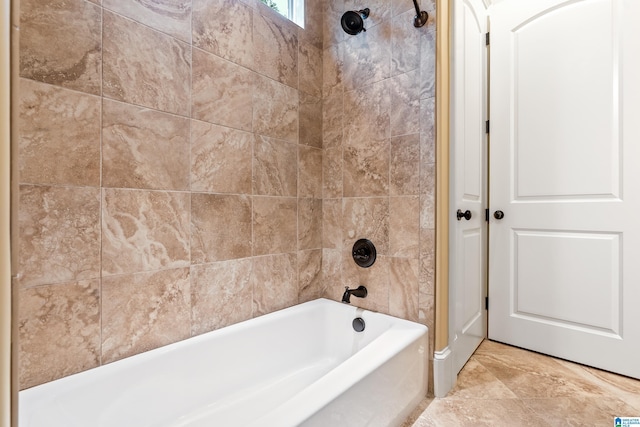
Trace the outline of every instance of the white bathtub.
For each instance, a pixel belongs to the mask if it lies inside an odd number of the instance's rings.
[[[427,328],[423,325],[324,299],[319,299],[260,317],[19,392],[19,427],[83,427],[204,426],[211,427],[254,426],[275,427],[298,426],[399,426],[426,393],[428,351]],[[352,327],[352,319],[360,316],[366,323],[365,331],[358,333]]]

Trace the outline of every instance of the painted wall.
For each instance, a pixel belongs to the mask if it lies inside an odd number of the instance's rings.
[[[345,286],[367,285],[371,295],[356,304],[433,326],[434,191],[434,85],[435,39],[433,2],[422,4],[432,15],[427,27],[414,29],[412,2],[406,1],[307,0],[305,30],[296,27],[255,0],[180,0],[168,7],[146,8],[141,3],[112,0],[22,0],[19,91],[20,137],[19,147],[20,191],[18,250],[21,279],[18,311],[21,389],[321,296],[339,300]],[[378,247],[379,259],[371,269],[358,269],[350,258],[351,245],[358,237],[369,237]],[[343,11],[370,7],[366,33],[347,37],[338,24]]]
[[[422,1],[420,6],[431,14],[427,25],[418,29],[413,26],[414,11],[412,1],[327,0],[325,14],[323,69],[323,174],[323,270],[328,296],[339,298],[346,284],[353,288],[363,283],[369,290],[369,296],[355,304],[429,325],[433,351],[434,285],[435,134],[434,127],[435,89],[435,6],[433,1]],[[358,268],[350,256],[353,243],[364,236],[376,245],[379,255],[375,264],[367,269]],[[364,21],[366,31],[355,36],[345,34],[338,23],[345,10],[359,10],[365,7],[371,8],[370,16]]]

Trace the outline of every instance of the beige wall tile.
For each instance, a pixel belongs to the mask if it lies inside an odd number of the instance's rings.
[[[340,249],[323,249],[322,254],[322,279],[325,289],[325,297],[334,300],[339,300],[344,292],[345,285],[343,280],[342,265],[343,259],[342,255],[343,251]]]
[[[187,44],[135,22],[119,16],[105,10],[103,14],[104,23],[103,68],[103,93],[106,97],[185,116],[189,116],[190,104],[189,99],[190,89],[191,49]]]
[[[420,100],[420,111],[421,159],[421,164],[424,165],[435,164],[435,98],[428,99]]]
[[[273,197],[253,197],[253,234],[254,240],[253,255],[257,256],[261,255],[292,252],[296,252],[297,240],[297,202],[296,198]]]
[[[298,189],[297,150],[297,145],[281,140],[260,136],[255,137],[253,152],[253,192],[257,195],[289,196],[293,197],[297,196]]]
[[[322,76],[323,68],[322,63],[323,57],[323,53],[321,49],[311,44],[302,41],[299,45],[298,61],[299,67],[299,90],[314,97],[322,97]]]
[[[100,190],[96,188],[75,188],[21,185],[19,189],[20,193],[20,210],[18,214],[19,246],[19,266],[21,274],[20,287],[28,287],[86,279],[98,278],[100,274]]]
[[[304,4],[305,8],[304,15],[305,19],[304,28],[299,28],[298,33],[299,39],[309,43],[321,49],[323,44],[323,26],[324,14],[323,12],[324,0],[305,0]]]
[[[387,79],[390,75],[391,59],[391,26],[390,21],[386,20],[374,26],[374,22],[381,18],[378,11],[371,5],[366,6],[376,13],[372,13],[365,23],[366,32],[362,32],[356,36],[347,36],[344,43],[344,84],[349,89],[354,89]],[[346,10],[360,10],[350,8]]]
[[[323,141],[322,120],[322,100],[306,94],[300,91],[299,96],[299,143],[317,148],[322,148]]]
[[[252,120],[253,98],[255,74],[247,69],[234,63],[198,49],[193,49],[193,76],[191,100],[192,106],[192,117],[201,120],[247,131],[252,131]]]
[[[322,134],[323,136],[322,147],[326,149],[333,148],[341,148],[343,145],[343,138],[345,122],[344,114],[344,97],[342,93],[339,93],[323,98],[322,123]]]
[[[420,79],[421,83],[420,94],[421,99],[435,98],[435,85],[436,81],[435,76],[435,45],[436,35],[435,26],[429,23],[426,25],[430,30],[421,33],[420,42],[420,48],[421,52],[420,59]],[[429,11],[429,21],[434,20],[435,18],[435,14]]]
[[[246,258],[201,265],[191,266],[191,301],[192,305],[191,330],[191,335],[197,335],[243,321],[251,318],[252,310],[252,285],[250,280],[251,276],[252,262],[250,258]]]
[[[254,138],[253,134],[229,128],[191,120],[191,190],[201,192],[248,194],[252,194],[252,157]]]
[[[423,229],[420,233],[420,290],[421,298],[425,298],[435,295],[434,283],[435,275],[435,229]]]
[[[105,99],[103,105],[102,136],[102,149],[103,187],[111,187],[168,190],[189,190],[189,145],[190,133],[189,120],[185,118]]]
[[[298,196],[308,198],[322,198],[322,150],[300,145],[298,157]]]
[[[402,7],[404,13],[397,15],[391,20],[391,75],[393,76],[414,70],[419,69],[421,52],[420,38],[422,33],[429,31],[429,26],[424,26],[419,28],[413,27],[413,21],[416,14],[414,10],[409,9]],[[411,5],[411,2],[404,1],[404,6]],[[416,83],[420,86],[420,82],[416,79]],[[417,92],[419,95],[419,88]]]
[[[334,249],[342,249],[343,243],[343,226],[342,199],[323,199],[323,224],[322,228],[323,242],[323,248]]]
[[[420,231],[419,225],[420,215],[420,205],[418,196],[407,196],[405,197],[390,197],[389,202],[389,227],[390,255],[393,256],[417,259],[419,257]]]
[[[386,255],[389,251],[389,198],[380,197],[382,198],[345,198],[343,204],[343,222],[344,226],[343,239],[343,246],[350,250],[355,242],[361,238],[366,238],[373,242],[379,255]]]
[[[199,264],[232,259],[243,258],[251,256],[252,246],[252,204],[250,196],[238,195],[228,195],[202,194],[192,193],[191,198],[191,264]]]
[[[419,321],[419,285],[418,281],[419,271],[419,262],[417,259],[397,258],[391,258],[390,267],[389,313],[390,315],[417,322]]]
[[[325,149],[323,153],[323,198],[335,198],[343,196],[343,150],[341,146],[337,148]]]
[[[100,186],[100,120],[101,98],[26,79],[20,79],[20,103],[19,110],[20,118],[19,159],[20,179],[22,183],[88,186]]]
[[[345,197],[387,196],[389,191],[389,170],[390,161],[389,140],[383,141],[371,141],[368,147],[360,146],[346,146],[343,152],[343,188]]]
[[[427,229],[431,229],[435,228],[435,206],[436,202],[435,197],[435,164],[425,165],[421,168],[421,197],[421,218],[420,222],[421,228]]]
[[[423,119],[420,114],[419,85],[420,85],[418,69],[402,74],[398,75],[390,79],[391,85],[391,112],[390,116],[391,126],[391,135],[394,136],[420,132],[420,120]]]
[[[299,103],[298,92],[294,89],[262,76],[257,76],[254,95],[253,122],[253,131],[261,135],[297,143],[298,141],[298,111]]]
[[[323,297],[325,293],[325,283],[322,278],[322,249],[314,249],[316,250],[298,251],[298,264],[299,302],[301,303]]]
[[[418,195],[420,190],[419,171],[420,173],[420,134],[410,134],[408,135],[393,137],[391,140],[390,157],[390,179],[389,192],[391,196],[408,195]]]
[[[391,96],[390,91],[391,85],[389,79],[359,89],[346,92],[344,100],[344,144],[365,148],[373,141],[384,141],[390,137],[390,120]]]
[[[130,273],[188,266],[190,250],[189,233],[190,212],[189,193],[112,189],[104,189],[102,205],[102,277],[117,274]]]
[[[193,0],[193,25],[192,30],[193,46],[200,48],[248,68],[253,69],[253,57],[254,45],[253,28],[254,10],[246,4],[233,0]]]
[[[139,22],[157,30],[168,34],[181,40],[188,43],[191,41],[191,0],[174,0],[170,1],[156,0],[137,0],[131,1],[111,0],[103,0],[103,7]]]
[[[297,30],[285,24],[281,16],[275,17],[278,22],[260,14],[256,13],[253,20],[254,52],[254,70],[261,74],[293,88],[298,88],[298,41]]]
[[[328,98],[337,96],[341,97],[345,89],[343,84],[344,58],[344,43],[330,46],[323,50],[323,82],[322,89],[324,98]],[[342,11],[336,22],[340,22]]]
[[[253,258],[253,265],[251,277],[251,281],[253,286],[253,317],[255,317],[297,304],[298,303],[297,264],[297,254],[279,254]]]
[[[345,0],[326,0],[324,7],[323,34],[323,45],[326,47],[337,44],[343,41],[347,36],[339,25],[335,23],[339,23],[342,15],[347,9],[345,9]]]
[[[378,253],[375,263],[370,268],[363,268],[354,263],[352,256],[351,245],[342,251],[342,289],[335,289],[333,299],[341,298],[344,291],[344,287],[347,286],[352,289],[362,285],[366,286],[368,292],[367,297],[363,298],[351,297],[351,304],[360,307],[389,314],[390,277],[390,258]]]
[[[319,249],[322,247],[322,199],[298,199],[298,250]]]
[[[20,76],[97,95],[101,93],[102,50],[101,11],[97,6],[82,0],[20,0]]]
[[[102,363],[107,363],[184,339],[190,337],[190,312],[191,300],[189,268],[182,268],[129,275],[121,275],[103,278],[102,291]]]
[[[18,331],[17,343],[20,349],[19,386],[23,389],[98,366],[100,362],[100,300],[99,279],[52,285],[47,285],[34,288],[21,290],[19,294],[17,311]]]

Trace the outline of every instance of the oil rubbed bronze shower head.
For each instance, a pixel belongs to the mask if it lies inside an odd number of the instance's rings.
[[[413,0],[414,6],[416,11],[416,15],[414,18],[414,26],[417,27],[421,27],[426,24],[426,23],[428,19],[428,13],[425,11],[421,11],[417,3],[417,0]]]
[[[348,11],[343,14],[341,20],[341,25],[343,29],[347,34],[354,35],[366,30],[364,27],[364,22],[363,20],[368,18],[370,11],[369,7],[358,11]]]

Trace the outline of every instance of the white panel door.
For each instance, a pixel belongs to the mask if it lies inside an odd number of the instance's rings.
[[[487,320],[485,307],[487,251],[487,223],[485,219],[487,184],[487,136],[485,132],[485,121],[487,117],[487,51],[486,42],[487,12],[481,0],[455,0],[453,10],[454,24],[452,60],[452,147],[450,184],[452,189],[450,210],[451,214],[450,259],[452,259],[450,275],[450,323],[452,327],[450,341],[455,372],[459,372],[486,335]],[[468,212],[467,217],[457,215],[458,211],[462,213]]]
[[[491,217],[489,275],[489,338],[626,375],[640,379],[640,178],[640,28],[636,21],[640,13],[640,0],[504,0],[491,7],[491,93],[490,212],[503,211],[504,219]]]

